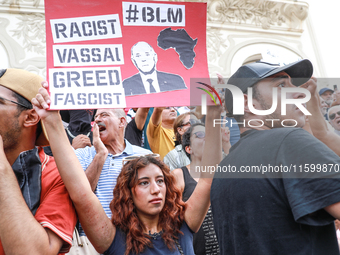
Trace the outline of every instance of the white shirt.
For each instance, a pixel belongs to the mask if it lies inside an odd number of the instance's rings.
[[[146,80],[151,79],[153,79],[152,84],[156,91],[156,92],[160,92],[160,89],[157,76],[157,72],[156,71],[151,74],[146,75],[142,73],[140,73],[146,93],[146,94],[150,94],[150,83]]]

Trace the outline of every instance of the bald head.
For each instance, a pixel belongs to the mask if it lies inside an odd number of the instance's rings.
[[[139,71],[144,74],[149,74],[153,73],[156,69],[157,57],[157,55],[154,50],[148,43],[144,42],[137,42],[131,49],[131,58],[134,64]]]

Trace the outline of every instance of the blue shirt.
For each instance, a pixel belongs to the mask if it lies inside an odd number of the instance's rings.
[[[151,239],[152,241],[153,248],[146,247],[145,251],[137,255],[181,255],[176,244],[174,250],[169,250],[162,238],[160,236]],[[193,232],[189,228],[184,221],[180,229],[183,233],[183,235],[179,234],[179,243],[185,255],[194,255],[193,244]],[[121,255],[125,254],[126,248],[126,234],[117,228],[116,234],[114,239],[108,250],[103,255]],[[131,255],[135,255],[135,253],[131,253]]]
[[[109,153],[107,157],[103,166],[102,171],[99,178],[97,186],[94,193],[95,193],[102,205],[107,216],[110,218],[112,214],[109,205],[113,198],[113,190],[116,184],[117,177],[120,173],[122,166],[122,161],[124,157],[135,155],[140,155],[151,154],[151,151],[137,146],[131,145],[126,139],[125,142],[126,146],[123,152],[119,154],[113,155]],[[96,154],[94,146],[90,147],[87,147],[75,150],[76,155],[84,171],[86,170],[93,160]],[[80,235],[84,235],[82,228],[80,228]]]

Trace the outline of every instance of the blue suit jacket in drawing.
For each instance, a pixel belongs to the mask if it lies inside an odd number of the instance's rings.
[[[161,92],[176,90],[187,89],[187,88],[182,77],[178,75],[174,74],[157,71],[156,70],[157,74],[158,82],[160,89]],[[123,85],[125,92],[125,96],[129,96],[136,95],[146,94],[146,93],[140,73],[138,73],[126,79],[123,81]]]

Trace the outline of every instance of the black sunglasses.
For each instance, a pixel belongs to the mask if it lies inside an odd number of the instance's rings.
[[[340,111],[337,112],[329,115],[329,119],[332,120],[335,118],[336,114],[340,116]]]
[[[32,109],[32,107],[31,106],[27,106],[18,102],[10,100],[11,99],[5,99],[7,98],[0,97],[0,100],[8,101],[21,106],[28,109]]]

